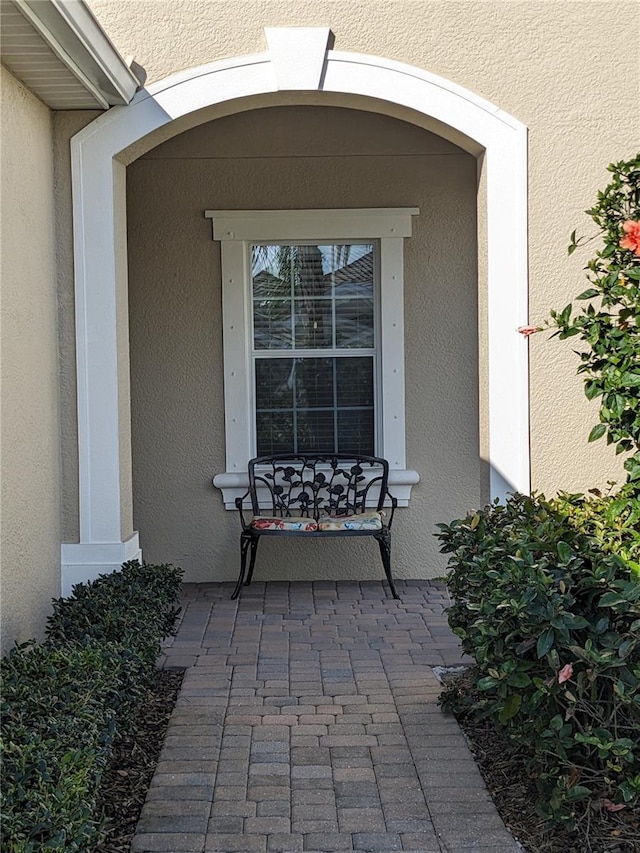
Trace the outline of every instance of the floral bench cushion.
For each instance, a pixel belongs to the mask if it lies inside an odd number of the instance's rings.
[[[251,522],[251,528],[258,530],[273,530],[311,532],[318,530],[318,524],[313,518],[299,517],[277,517],[255,516]]]
[[[320,519],[318,527],[322,531],[354,530],[354,531],[377,530],[382,530],[382,513],[377,511],[370,511],[357,514],[345,516],[330,516]]]
[[[317,522],[313,518],[298,517],[254,516],[251,521],[251,527],[255,530],[312,532],[319,531],[374,531],[382,529],[382,513],[377,511],[367,511],[367,512],[343,516],[329,516],[322,518]]]

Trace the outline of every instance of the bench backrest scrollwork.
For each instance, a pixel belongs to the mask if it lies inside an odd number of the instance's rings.
[[[300,453],[275,456],[260,456],[249,461],[249,491],[254,515],[260,515],[260,503],[263,507],[263,513],[279,517],[295,516],[312,518],[316,520],[325,515],[353,515],[373,509],[382,510],[387,495],[389,466],[386,460],[379,457],[335,454]]]

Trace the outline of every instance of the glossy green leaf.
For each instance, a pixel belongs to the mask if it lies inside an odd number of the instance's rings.
[[[507,684],[511,686],[520,688],[528,686],[531,682],[531,678],[524,672],[515,672],[508,676],[507,680]]]
[[[589,400],[593,399],[597,396],[602,393],[602,389],[599,383],[594,380],[590,380],[585,383],[585,394]]]
[[[546,628],[540,635],[537,640],[536,649],[538,658],[541,658],[549,652],[553,645],[554,641],[554,632],[552,628]]]
[[[605,433],[607,428],[605,424],[601,423],[596,425],[595,425],[589,434],[588,438],[588,442],[592,442],[597,440],[602,437]]]
[[[569,801],[574,802],[584,799],[587,797],[591,796],[592,792],[591,789],[585,786],[576,785],[572,787],[567,790],[566,796]]]
[[[627,599],[616,592],[607,592],[601,596],[598,603],[600,607],[614,607],[620,605],[627,605],[628,603]]]
[[[584,300],[592,298],[598,296],[600,292],[595,288],[589,288],[576,297],[579,300]]]
[[[557,545],[557,551],[560,558],[563,563],[567,563],[575,556],[572,548],[567,543],[563,541],[559,541]]]
[[[509,695],[499,715],[500,722],[504,723],[513,718],[518,712],[522,704],[522,696],[517,693]]]

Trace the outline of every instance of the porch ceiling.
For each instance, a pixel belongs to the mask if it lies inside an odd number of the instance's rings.
[[[53,110],[107,109],[111,106],[129,103],[140,82],[116,50],[83,0],[0,0],[0,57],[3,64],[48,106]]]

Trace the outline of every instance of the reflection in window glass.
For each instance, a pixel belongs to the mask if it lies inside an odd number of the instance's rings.
[[[374,253],[372,244],[349,244],[345,245],[253,245],[251,254],[253,303],[254,349],[272,349],[367,348],[373,347],[374,313]]]

